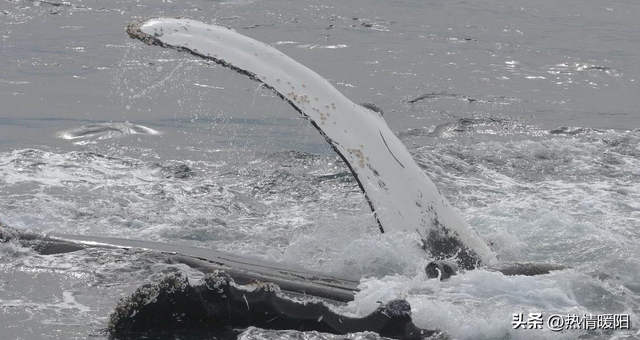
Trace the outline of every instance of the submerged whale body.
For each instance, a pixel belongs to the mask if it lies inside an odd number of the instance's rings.
[[[567,269],[568,267],[563,265],[551,263],[496,263],[496,264],[484,267],[485,270],[499,272],[507,276],[532,276],[548,274],[552,271]],[[445,280],[458,274],[460,270],[456,263],[448,261],[437,260],[428,263],[425,269],[428,278],[435,279]]]
[[[318,299],[308,298],[293,299],[281,293],[280,287],[272,283],[255,281],[247,285],[238,285],[227,273],[216,270],[207,274],[199,283],[192,285],[186,276],[178,274],[168,276],[161,282],[142,286],[130,297],[121,301],[110,318],[109,329],[113,335],[124,335],[147,334],[160,331],[170,331],[183,330],[187,324],[190,330],[214,330],[255,327],[279,330],[294,329],[300,331],[317,331],[336,334],[343,334],[366,331],[373,331],[382,336],[400,339],[420,339],[434,335],[435,331],[420,329],[414,325],[411,319],[411,306],[404,300],[395,300],[383,305],[365,317],[359,318],[342,315],[334,311],[327,302]]]
[[[63,131],[58,134],[60,138],[71,140],[80,139],[107,139],[139,134],[146,135],[158,135],[160,132],[145,126],[133,124],[128,122],[120,123],[109,122],[111,123],[107,123],[91,124]]]
[[[412,321],[410,304],[404,300],[394,300],[380,306],[373,312],[363,317],[354,317],[341,314],[336,308],[353,299],[358,283],[308,271],[298,271],[280,267],[274,264],[210,250],[150,242],[82,236],[50,236],[18,230],[0,224],[0,243],[13,242],[32,249],[43,255],[50,255],[73,252],[89,248],[136,249],[159,252],[166,255],[169,262],[186,264],[205,273],[204,278],[195,281],[180,273],[169,274],[158,282],[143,285],[132,294],[119,302],[109,319],[108,332],[117,339],[164,338],[166,334],[181,332],[215,334],[217,338],[231,339],[236,337],[241,329],[251,326],[276,330],[316,331],[337,334],[343,334],[368,331],[375,332],[384,337],[410,340],[445,335],[438,331],[418,328]]]

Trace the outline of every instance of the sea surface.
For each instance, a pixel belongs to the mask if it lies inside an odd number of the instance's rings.
[[[0,220],[17,228],[56,233],[128,238],[216,249],[362,281],[356,300],[344,308],[346,312],[365,316],[382,302],[402,297],[411,303],[414,322],[423,328],[440,328],[456,339],[640,339],[640,301],[640,6],[636,0],[442,1],[344,1],[206,0],[174,1],[0,0]],[[381,108],[387,122],[440,190],[504,261],[561,263],[571,268],[535,277],[509,277],[480,268],[445,281],[427,280],[422,268],[429,262],[414,236],[398,233],[380,234],[365,199],[345,165],[309,123],[267,89],[233,71],[188,55],[134,41],[124,31],[129,22],[155,16],[182,16],[227,26],[274,47],[319,73],[355,103],[372,103]],[[105,339],[108,317],[119,299],[168,272],[190,269],[162,262],[152,253],[94,249],[46,257],[14,244],[0,244],[0,340]],[[513,329],[514,314],[542,313],[545,320],[552,315],[627,314],[632,322],[631,330],[587,330]],[[319,333],[277,332],[252,328],[240,335],[244,339],[338,339]],[[371,334],[354,334],[350,338],[369,339]]]

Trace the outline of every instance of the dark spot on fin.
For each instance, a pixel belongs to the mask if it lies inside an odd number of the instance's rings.
[[[440,260],[451,259],[455,261],[462,270],[473,270],[481,264],[481,260],[477,254],[471,249],[464,245],[458,237],[450,234],[446,229],[439,231],[431,230],[427,238],[423,240],[422,248],[426,251],[430,252],[432,257],[436,260]]]
[[[366,108],[370,110],[380,114],[382,116],[384,116],[384,113],[382,109],[378,106],[372,103],[368,103],[366,102],[364,103],[360,103],[361,106]]]

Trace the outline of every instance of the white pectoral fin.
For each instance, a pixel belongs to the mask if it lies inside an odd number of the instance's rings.
[[[346,163],[356,178],[378,220],[382,231],[399,230],[420,233],[425,247],[435,258],[457,257],[463,267],[475,267],[480,261],[490,262],[495,256],[487,245],[450,205],[416,163],[407,149],[388,127],[380,114],[352,102],[331,85],[326,79],[270,46],[242,35],[226,27],[206,24],[186,18],[156,18],[128,26],[128,34],[147,43],[189,52],[202,58],[214,61],[262,83],[275,92],[311,122]]]

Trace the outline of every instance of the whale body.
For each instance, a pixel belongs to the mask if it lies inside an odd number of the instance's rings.
[[[42,255],[51,255],[74,252],[89,248],[124,249],[144,250],[163,254],[168,262],[185,264],[204,273],[203,279],[195,280],[180,272],[169,274],[159,281],[142,285],[134,293],[120,301],[109,318],[107,329],[112,336],[118,339],[161,338],[183,332],[200,333],[222,339],[235,339],[241,330],[250,326],[278,330],[316,331],[337,334],[371,331],[385,337],[403,340],[414,340],[443,335],[441,331],[422,329],[414,324],[411,317],[411,307],[407,301],[397,299],[381,305],[373,312],[363,317],[350,316],[339,312],[337,308],[352,300],[358,290],[356,281],[334,277],[311,271],[285,268],[273,263],[207,249],[143,241],[71,235],[48,235],[15,229],[0,223],[0,243],[13,242],[32,249]]]

